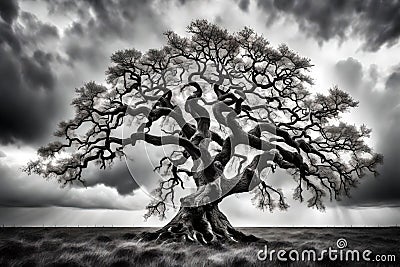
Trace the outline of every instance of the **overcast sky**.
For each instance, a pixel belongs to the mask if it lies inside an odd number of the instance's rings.
[[[0,0],[0,224],[13,225],[161,225],[157,218],[152,218],[147,222],[143,221],[144,207],[150,199],[133,180],[124,161],[115,164],[112,170],[100,171],[92,167],[84,174],[89,186],[85,189],[78,185],[62,189],[56,181],[21,173],[21,167],[35,156],[35,150],[51,140],[58,121],[72,117],[71,103],[75,88],[88,81],[104,82],[104,73],[110,62],[110,54],[119,49],[134,48],[143,51],[165,45],[164,31],[171,30],[184,35],[186,26],[194,19],[204,18],[234,32],[248,26],[262,34],[275,46],[284,43],[303,56],[309,57],[314,65],[310,74],[316,79],[313,90],[323,92],[335,85],[350,93],[361,105],[345,118],[359,125],[364,123],[373,130],[370,144],[386,158],[379,178],[367,177],[353,193],[353,198],[336,203],[329,203],[326,212],[322,213],[290,200],[291,208],[286,212],[261,212],[251,205],[251,195],[226,198],[221,207],[233,224],[239,226],[298,225],[389,225],[400,224],[400,96],[400,1],[358,0],[313,1],[299,0],[284,1],[262,0],[219,1],[163,0],[136,1],[128,0]],[[136,169],[136,175],[150,179],[157,179],[144,158],[137,158],[133,165],[143,167]],[[290,180],[285,173],[279,173],[271,178],[286,189],[286,196],[290,199],[295,184],[281,182]],[[138,148],[137,153],[146,153]]]

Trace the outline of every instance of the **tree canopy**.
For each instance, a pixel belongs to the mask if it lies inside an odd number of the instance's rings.
[[[195,20],[187,28],[187,36],[180,36],[172,31],[165,33],[167,44],[160,49],[151,49],[144,53],[134,49],[118,51],[111,56],[112,64],[106,72],[106,86],[90,82],[75,90],[77,95],[72,104],[76,110],[74,118],[60,123],[55,135],[60,141],[52,142],[38,150],[39,158],[30,162],[26,168],[27,172],[56,178],[65,185],[77,181],[84,183],[84,170],[91,164],[97,164],[101,168],[105,168],[124,156],[124,148],[142,142],[157,146],[176,145],[180,148],[160,159],[160,165],[155,170],[160,172],[164,178],[155,193],[157,197],[148,206],[148,216],[155,214],[164,217],[168,201],[175,205],[174,193],[177,187],[184,188],[187,178],[195,182],[199,190],[180,200],[182,205],[188,204],[198,206],[223,199],[229,195],[253,191],[255,204],[262,209],[288,208],[283,192],[269,184],[265,170],[285,169],[293,176],[294,191],[293,198],[302,201],[307,197],[308,206],[324,209],[324,199],[339,199],[343,196],[349,196],[351,188],[356,186],[359,180],[368,173],[377,174],[377,167],[382,161],[382,155],[375,153],[366,141],[372,131],[365,126],[358,127],[341,120],[341,115],[359,105],[349,94],[336,87],[329,89],[327,93],[312,93],[313,80],[307,74],[312,66],[309,59],[300,56],[283,44],[274,49],[266,39],[249,28],[233,33],[204,20]],[[121,128],[129,117],[136,129],[127,136],[121,136]],[[229,164],[235,164],[236,173],[232,178],[225,175]],[[250,147],[253,152],[249,154],[240,153],[240,145]],[[153,134],[158,131],[164,134]]]

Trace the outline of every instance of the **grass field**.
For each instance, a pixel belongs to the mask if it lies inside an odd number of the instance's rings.
[[[260,243],[247,245],[233,244],[225,244],[206,246],[195,244],[167,243],[159,244],[138,242],[136,235],[143,231],[154,231],[154,229],[138,228],[0,228],[0,266],[260,266],[271,265],[270,261],[261,261],[257,259],[257,252],[267,244],[268,249],[293,249],[300,250],[311,249],[318,252],[329,247],[336,248],[336,241],[340,238],[345,238],[349,249],[371,250],[374,254],[392,254],[396,256],[397,263],[392,261],[384,263],[370,262],[368,266],[400,266],[399,246],[400,242],[400,228],[242,228],[241,230],[249,234],[253,234],[268,240],[268,243]],[[274,259],[274,265],[311,266],[354,266],[356,262],[330,261],[326,259],[319,261],[281,262]],[[367,262],[359,262],[358,266],[365,266]]]

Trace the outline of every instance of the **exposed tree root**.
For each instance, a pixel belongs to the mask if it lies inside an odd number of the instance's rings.
[[[182,207],[174,218],[169,223],[159,230],[155,232],[147,232],[140,235],[140,240],[162,242],[168,241],[177,242],[197,242],[206,245],[228,242],[233,243],[244,243],[262,241],[261,239],[252,235],[247,235],[233,228],[223,213],[218,208],[217,204],[210,204],[205,206],[195,207]]]

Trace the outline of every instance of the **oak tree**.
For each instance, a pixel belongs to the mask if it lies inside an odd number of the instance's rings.
[[[174,218],[156,233],[149,234],[148,238],[195,240],[204,243],[220,240],[244,241],[250,239],[233,227],[217,206],[222,200],[234,194],[252,192],[254,202],[260,209],[289,208],[283,192],[268,182],[268,172],[283,168],[293,177],[294,199],[301,201],[306,200],[309,207],[324,209],[324,201],[350,196],[350,191],[366,173],[378,174],[377,167],[382,161],[382,155],[375,153],[366,141],[371,131],[366,126],[357,127],[341,120],[341,115],[359,104],[347,93],[335,87],[320,93],[312,89],[312,79],[306,74],[312,66],[309,59],[300,56],[283,44],[274,49],[266,39],[249,28],[233,33],[204,20],[195,20],[187,28],[187,36],[183,37],[171,31],[165,33],[167,44],[160,49],[150,49],[144,54],[134,49],[118,51],[111,56],[112,64],[107,71],[106,86],[90,82],[75,91],[77,96],[72,103],[75,109],[75,118],[61,122],[55,135],[61,139],[38,149],[39,159],[29,162],[26,171],[48,177],[55,177],[64,184],[76,182],[84,183],[84,170],[92,163],[103,169],[124,156],[125,148],[143,142],[155,146],[177,146],[171,154],[161,158],[156,169],[162,176],[158,189],[153,192],[155,197],[147,207],[147,216],[157,215],[163,218],[170,205],[180,207]],[[177,200],[175,193],[178,188],[184,188],[189,181],[196,185],[195,191]],[[122,136],[119,130],[127,119],[134,120],[128,136]],[[244,154],[243,146],[250,149]]]

